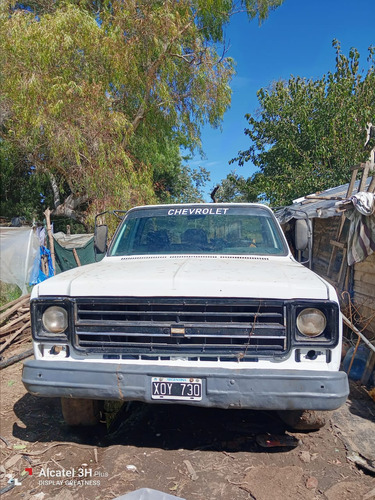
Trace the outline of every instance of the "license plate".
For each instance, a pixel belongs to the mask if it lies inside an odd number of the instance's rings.
[[[151,399],[160,400],[198,401],[202,400],[202,379],[190,378],[153,377],[151,378]]]

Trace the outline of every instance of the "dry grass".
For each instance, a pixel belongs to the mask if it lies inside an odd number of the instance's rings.
[[[21,291],[19,287],[17,285],[4,283],[5,282],[0,281],[0,307],[16,299],[21,296]]]

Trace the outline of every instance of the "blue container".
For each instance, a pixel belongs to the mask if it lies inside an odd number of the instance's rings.
[[[356,381],[361,379],[365,369],[368,357],[370,352],[368,348],[361,344],[358,348],[351,367],[349,375],[349,378]],[[348,371],[355,348],[351,347],[348,351],[343,361],[343,369],[346,373]]]

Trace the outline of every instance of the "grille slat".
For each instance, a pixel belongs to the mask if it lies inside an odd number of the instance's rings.
[[[167,316],[169,311],[149,311],[129,310],[123,311],[91,310],[87,310],[86,315],[84,309],[80,313],[81,317],[87,316],[92,317],[98,316],[103,317],[122,316],[125,318],[129,316],[135,316],[141,314],[144,316]],[[229,312],[212,311],[191,311],[180,311],[170,311],[169,314],[172,313],[176,316],[205,316],[209,317],[214,315],[216,317],[227,317]],[[282,318],[282,314],[278,313],[247,313],[245,318],[261,318],[265,317],[270,318]],[[230,312],[230,316],[235,317],[242,317],[246,314],[243,312]]]
[[[183,322],[179,323],[163,322],[152,322],[151,328],[157,332],[157,329],[169,328],[172,326],[176,328],[184,328],[187,330],[194,328],[195,329],[203,328],[209,336],[211,330],[213,330],[212,334],[219,335],[226,335],[226,332],[222,330],[218,330],[217,326],[205,323],[189,323]],[[276,330],[285,330],[283,326],[279,325],[262,324],[252,325],[245,329],[243,323],[228,323],[224,326],[226,330],[234,330],[243,331],[246,336],[250,335],[255,332],[264,331],[268,329],[272,332]],[[150,328],[150,322],[140,321],[129,323],[131,322],[124,322],[114,321],[110,323],[110,327],[122,332],[134,330],[134,333],[140,333],[143,328]],[[102,322],[94,321],[76,322],[77,330],[84,331],[85,328],[90,331],[94,331],[98,327],[98,331],[102,331],[105,326]]]
[[[232,339],[237,338],[241,339],[258,338],[256,339],[262,338],[266,339],[275,338],[280,338],[280,335],[274,335],[275,332],[269,332],[269,334],[264,334],[240,333],[236,332],[232,333],[219,331],[219,332],[201,332],[194,331],[194,333],[187,333],[183,336],[187,338],[191,337],[198,338],[200,337],[217,339],[229,337]],[[77,332],[82,339],[85,336],[99,336],[108,335],[114,337],[124,336],[128,335],[130,338],[135,335],[138,337],[149,337],[151,333],[147,332],[136,331],[133,333],[124,332],[124,329],[120,332],[106,330],[96,331],[98,332],[79,330]],[[152,331],[152,337],[170,338],[170,335],[163,333]]]
[[[193,354],[209,356],[245,355],[250,357],[252,353],[270,355],[284,353],[287,348],[285,309],[283,301],[272,300],[264,301],[244,299],[236,299],[138,298],[96,298],[92,299],[77,299],[75,305],[75,329],[74,344],[77,349],[93,352],[110,352],[145,355],[151,353],[172,355]]]

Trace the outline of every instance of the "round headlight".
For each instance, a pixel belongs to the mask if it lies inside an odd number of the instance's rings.
[[[321,310],[313,308],[306,308],[300,312],[297,318],[297,327],[300,333],[306,336],[311,337],[315,337],[320,335],[325,329],[327,323],[326,318],[324,314]]]
[[[52,306],[47,308],[43,314],[42,319],[43,325],[46,330],[51,333],[60,333],[67,329],[68,323],[68,316],[67,312],[64,308],[57,306]]]

